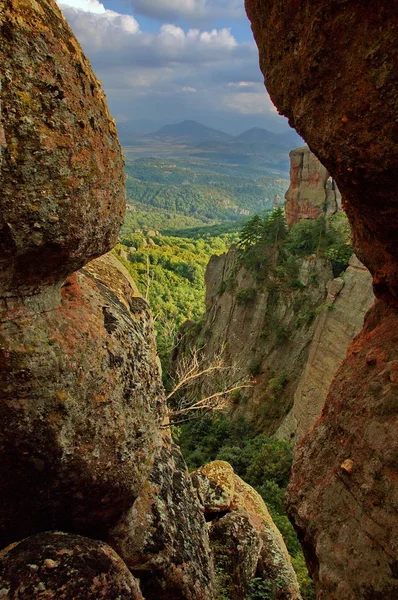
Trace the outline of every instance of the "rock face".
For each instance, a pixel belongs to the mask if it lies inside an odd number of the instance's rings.
[[[274,597],[280,600],[301,600],[297,579],[284,541],[260,495],[250,486],[235,474],[230,464],[223,461],[215,461],[203,467],[191,475],[192,481],[204,510],[206,518],[210,523],[210,540],[214,558],[219,588],[222,588],[229,598],[239,600],[247,595],[250,581],[255,577],[260,577],[272,583],[278,583]]]
[[[138,295],[135,284],[115,256],[108,254],[89,263],[93,258],[108,251],[115,242],[124,211],[124,174],[120,148],[102,91],[78,45],[55,3],[49,0],[4,0],[0,5],[1,110],[0,285],[0,548],[24,539],[1,554],[0,598],[29,598],[143,600],[138,585],[122,560],[103,543],[76,537],[76,533],[117,544],[111,535],[122,522],[134,538],[119,545],[130,567],[134,560],[150,600],[156,592],[156,599],[209,600],[213,597],[213,574],[207,530],[179,451],[161,437],[165,406],[152,321],[147,303]],[[61,529],[69,535],[42,532]]]
[[[331,266],[328,260],[313,256],[299,261],[296,286],[291,286],[271,274],[259,283],[253,272],[248,271],[239,263],[237,249],[233,245],[227,254],[211,257],[206,272],[206,311],[199,337],[195,328],[185,330],[174,357],[177,362],[195,344],[201,349],[206,364],[210,364],[221,354],[226,365],[233,369],[228,375],[230,381],[246,381],[251,387],[243,389],[230,408],[235,416],[242,415],[254,421],[266,432],[271,434],[275,432],[290,409],[299,378],[305,366],[309,347],[314,331],[315,312],[325,301],[327,294],[327,286],[333,278]],[[198,392],[207,395],[219,390],[220,383],[217,372],[215,377],[206,376],[198,387]]]
[[[326,307],[317,318],[315,329],[309,351],[307,363],[299,381],[294,397],[293,408],[276,433],[277,437],[292,439],[297,443],[308,431],[320,415],[331,383],[346,354],[348,347],[352,340],[362,329],[365,315],[374,301],[371,276],[368,270],[353,256],[343,278],[337,278],[329,284],[326,302]]]
[[[315,580],[318,598],[324,600],[382,598],[386,600],[394,600],[398,594],[396,563],[398,552],[397,533],[397,484],[398,368],[398,319],[396,311],[379,300],[366,317],[364,329],[354,341],[332,384],[321,418],[314,429],[298,447],[288,498],[290,513],[300,534]]]
[[[109,114],[103,92],[69,27],[54,2],[47,0],[28,2],[20,0],[2,0],[0,19],[0,55],[1,123],[0,132],[1,164],[0,265],[1,273],[0,296],[32,295],[46,285],[60,282],[91,259],[110,250],[115,243],[125,210],[124,174],[122,157],[114,123]]]
[[[341,197],[335,185],[330,179],[330,175],[320,162],[316,156],[306,146],[290,151],[291,170],[290,168],[290,186],[285,196],[286,200],[285,209],[286,219],[289,227],[304,219],[316,219],[324,214],[328,216],[334,214],[339,210],[341,203]]]
[[[29,534],[53,528],[99,535],[120,513],[134,502],[151,468],[151,463],[160,444],[159,426],[163,413],[163,395],[157,363],[155,343],[148,306],[130,290],[127,308],[104,282],[100,275],[94,276],[88,272],[81,271],[67,279],[61,290],[60,299],[54,294],[49,302],[44,296],[7,301],[8,310],[3,309],[0,330],[0,413],[3,425],[0,434],[0,451],[2,466],[0,473],[1,496],[9,500],[0,504],[0,539],[3,546]],[[114,265],[110,260],[107,271],[112,272]],[[101,268],[109,259],[101,258]],[[89,272],[96,271],[93,262]]]
[[[155,462],[153,469],[140,494],[130,511],[125,514],[110,534],[110,542],[132,571],[140,580],[146,600],[173,600],[177,598],[189,600],[210,600],[214,598],[213,570],[206,524],[193,490],[189,475],[178,447],[165,439],[163,447]]]
[[[260,62],[268,90],[279,111],[287,116],[337,182],[353,229],[353,240],[357,255],[372,273],[375,293],[379,300],[367,315],[364,328],[354,341],[332,384],[320,419],[298,447],[289,494],[290,513],[301,536],[315,580],[317,597],[323,600],[394,599],[397,595],[397,530],[398,463],[396,366],[398,321],[398,253],[396,183],[398,94],[397,89],[397,60],[394,44],[398,34],[398,14],[386,0],[373,5],[329,0],[313,3],[307,0],[300,5],[301,18],[297,18],[297,2],[277,0],[246,0],[246,6],[260,52]]]
[[[343,204],[353,227],[354,245],[358,257],[373,274],[378,296],[388,297],[390,303],[398,307],[398,238],[396,234],[397,211],[396,196],[396,167],[398,128],[396,117],[398,106],[397,80],[398,74],[395,47],[398,25],[397,13],[388,0],[383,0],[375,5],[354,3],[337,0],[323,0],[315,5],[309,0],[305,0],[300,6],[300,19],[297,13],[297,2],[290,0],[246,0],[246,8],[260,53],[260,64],[268,91],[279,112],[288,117],[290,123],[300,134],[335,180],[343,197]]]
[[[79,536],[56,532],[40,533],[13,545],[0,552],[0,595],[3,600],[33,600],[43,598],[58,600],[97,600],[101,597],[110,600],[144,600],[137,582],[123,562],[111,548],[104,543]]]

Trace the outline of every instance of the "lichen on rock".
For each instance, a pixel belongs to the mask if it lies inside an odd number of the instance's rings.
[[[104,597],[108,600],[144,600],[137,581],[117,554],[104,543],[79,536],[57,532],[44,532],[11,545],[0,552],[0,597],[4,600],[38,600],[42,598],[57,600],[97,600]]]

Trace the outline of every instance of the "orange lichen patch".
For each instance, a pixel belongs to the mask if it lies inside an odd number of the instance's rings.
[[[340,469],[349,474],[353,473],[352,472],[354,467],[354,463],[352,459],[347,459],[341,464]]]

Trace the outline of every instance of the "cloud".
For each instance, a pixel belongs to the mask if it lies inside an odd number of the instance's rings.
[[[191,21],[200,21],[223,18],[234,19],[241,19],[244,15],[243,2],[239,0],[129,0],[129,2],[136,13],[145,16],[156,19],[163,22],[165,20],[179,20],[188,19]]]
[[[238,42],[228,27],[203,29],[197,26],[186,30],[174,23],[164,23],[154,32],[143,31],[134,17],[107,10],[99,0],[58,0],[62,9],[74,32],[92,63],[96,74],[102,82],[113,114],[118,120],[118,115],[125,117],[171,121],[191,118],[206,120],[206,115],[238,115],[243,116],[274,115],[273,106],[264,89],[258,65],[257,50],[253,42]],[[197,7],[197,0],[178,1],[178,6]],[[218,0],[217,5],[222,9],[222,2]],[[209,3],[200,2],[206,8]]]

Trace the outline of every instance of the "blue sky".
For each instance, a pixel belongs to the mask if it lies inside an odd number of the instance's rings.
[[[154,130],[164,124],[190,119],[236,134],[254,126],[264,127],[274,131],[284,131],[288,128],[286,120],[278,115],[263,85],[263,79],[258,66],[258,55],[241,0],[57,0],[60,6],[93,66],[96,75],[102,82],[112,114],[120,122],[131,121],[133,127],[139,132]]]

